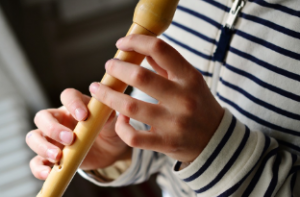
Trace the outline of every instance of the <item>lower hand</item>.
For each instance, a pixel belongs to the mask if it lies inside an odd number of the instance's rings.
[[[28,132],[26,139],[28,145],[37,155],[30,162],[30,167],[33,174],[36,178],[43,180],[47,178],[53,164],[57,162],[61,159],[62,149],[65,145],[71,145],[74,139],[74,135],[72,131],[75,127],[78,121],[85,120],[88,114],[86,105],[91,98],[82,94],[78,91],[74,89],[67,89],[61,94],[61,99],[64,106],[60,108],[43,110],[37,113],[34,120],[34,121],[38,129]],[[95,141],[89,152],[81,165],[81,169],[94,169],[107,167],[117,161],[131,156],[131,148],[126,145],[118,136],[115,132],[114,128],[116,120],[115,112],[113,113]]]

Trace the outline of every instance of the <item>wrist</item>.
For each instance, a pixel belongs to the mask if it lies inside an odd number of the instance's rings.
[[[121,154],[117,160],[118,161],[126,160],[130,160],[132,157],[133,148],[129,146],[127,146],[126,150]]]
[[[181,162],[181,164],[178,170],[180,171],[181,170],[189,166],[192,162]]]

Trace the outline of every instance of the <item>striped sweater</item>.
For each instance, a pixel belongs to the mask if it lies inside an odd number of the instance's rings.
[[[88,173],[80,172],[84,177],[101,186],[122,186],[141,182],[145,180],[153,173],[158,172],[158,182],[162,189],[165,196],[205,196],[209,197],[218,196],[274,196],[279,197],[300,196],[300,58],[300,4],[298,0],[248,0],[237,19],[232,36],[227,37],[223,27],[226,22],[232,4],[232,0],[182,0],[179,4],[173,21],[169,29],[160,37],[173,46],[194,66],[202,73],[208,85],[218,101],[225,109],[224,117],[210,142],[197,159],[184,169],[179,170],[180,163],[159,153],[144,150],[134,149],[131,164],[126,171],[111,182],[102,182],[94,178]],[[133,96],[149,101],[152,99],[135,89]],[[219,48],[228,42],[228,48]],[[142,128],[143,124],[135,123],[138,127]]]

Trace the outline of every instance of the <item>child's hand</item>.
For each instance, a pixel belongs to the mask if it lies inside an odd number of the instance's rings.
[[[130,146],[144,149],[148,149],[163,153],[177,160],[184,162],[191,162],[198,156],[207,144],[217,128],[222,118],[224,111],[223,109],[214,98],[199,71],[194,68],[173,48],[161,40],[156,38],[140,35],[133,35],[120,39],[117,43],[117,47],[124,51],[134,51],[146,55],[149,62],[158,74],[152,72],[136,65],[113,59],[106,63],[106,72],[124,82],[141,90],[158,100],[158,104],[152,104],[134,99],[129,96],[119,93],[99,83],[93,83],[90,88],[93,96],[113,109],[124,115],[119,115],[115,128],[118,135],[124,142]],[[151,126],[150,131],[137,131],[130,125],[128,117],[138,120]]]
[[[46,179],[51,169],[50,166],[61,159],[61,151],[64,146],[72,144],[74,136],[72,132],[78,121],[85,120],[88,114],[86,105],[90,99],[88,96],[82,94],[78,91],[73,89],[66,89],[61,96],[61,100],[64,106],[60,108],[43,110],[36,114],[34,121],[38,129],[31,131],[27,134],[26,141],[28,145],[33,151],[37,153],[37,156],[32,159],[30,163],[30,167],[33,174],[36,178],[42,179]],[[99,135],[81,166],[82,169],[94,169],[106,167],[117,161],[115,160],[125,159],[125,157],[130,157],[131,153],[131,148],[126,145],[118,136],[114,131],[114,127],[116,120],[115,113],[113,113]]]

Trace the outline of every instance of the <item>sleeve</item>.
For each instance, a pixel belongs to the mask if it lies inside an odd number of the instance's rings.
[[[266,196],[285,197],[289,196],[300,197],[299,191],[300,181],[300,161],[299,156],[280,149],[277,141],[263,134],[262,132],[252,131],[240,122],[225,108],[225,114],[217,130],[207,146],[197,158],[185,168],[180,169],[181,163],[177,161],[174,166],[173,171],[179,178],[189,185],[190,188],[196,192],[197,196],[216,196],[220,197],[231,196],[237,197],[252,196]]]
[[[88,171],[78,170],[78,173],[84,178],[92,182],[97,185],[108,187],[106,186],[116,187],[125,186],[129,185],[136,184],[143,182],[149,178],[151,174],[158,172],[165,163],[166,157],[162,154],[156,152],[145,150],[137,149],[133,149],[132,158],[130,164],[126,166],[122,160],[122,162],[118,162],[112,166],[105,169],[100,169],[103,171],[97,171],[98,173]],[[125,168],[119,167],[125,165]],[[105,176],[105,178],[102,177]]]

